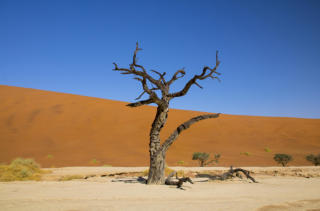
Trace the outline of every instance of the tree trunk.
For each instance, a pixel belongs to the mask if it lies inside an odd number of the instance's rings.
[[[158,106],[156,116],[153,122],[150,133],[150,141],[149,145],[150,161],[150,165],[147,184],[164,184],[165,182],[165,177],[164,173],[165,165],[165,153],[160,150],[161,147],[160,142],[160,132],[164,125],[167,119],[168,115],[168,103],[165,103],[165,104]]]
[[[165,182],[165,174],[164,176],[165,170],[165,155],[161,154],[163,153],[158,153],[157,155],[151,156],[150,161],[149,175],[148,176],[147,184],[164,184]]]

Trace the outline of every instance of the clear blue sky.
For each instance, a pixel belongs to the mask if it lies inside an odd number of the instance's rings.
[[[219,50],[222,63],[218,71],[222,73],[221,82],[211,80],[201,81],[203,89],[193,86],[188,95],[172,101],[171,107],[175,108],[234,114],[320,118],[320,0],[268,0],[264,1],[230,0],[213,1],[197,0],[146,1],[132,0],[122,1],[72,0],[27,0],[0,0],[0,84],[40,89],[132,102],[141,92],[140,84],[129,76],[112,71],[112,62],[116,62],[121,66],[127,67],[132,60],[132,54],[137,40],[144,50],[138,55],[140,63],[148,69],[154,69],[171,74],[181,67],[185,67],[187,73],[184,79],[176,83],[174,90],[180,90],[186,81],[195,74],[200,73],[204,65],[215,65],[215,51]]]

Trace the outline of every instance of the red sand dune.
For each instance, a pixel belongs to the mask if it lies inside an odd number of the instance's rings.
[[[0,86],[0,162],[8,162],[17,157],[31,157],[45,167],[105,165],[120,166],[148,166],[148,138],[149,130],[155,114],[155,107],[147,106],[135,108],[128,108],[124,102],[31,89],[6,86]],[[267,166],[276,165],[272,158],[275,153],[285,153],[290,154],[295,158],[291,165],[310,165],[305,159],[305,155],[311,153],[320,153],[320,119],[309,119],[228,115],[223,115],[216,119],[205,120],[192,126],[182,134],[169,150],[167,156],[167,164],[173,166],[179,161],[183,161],[188,166],[194,166],[198,163],[191,160],[193,152],[199,151],[222,154],[218,166]],[[163,139],[167,137],[179,124],[194,116],[201,114],[200,112],[170,109],[168,122],[162,132]],[[272,152],[266,152],[264,148],[269,148]],[[250,155],[243,155],[244,151]]]

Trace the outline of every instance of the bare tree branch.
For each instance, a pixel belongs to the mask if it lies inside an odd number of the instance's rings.
[[[136,99],[135,97],[135,100],[139,100],[146,92],[147,91],[143,91]]]
[[[138,100],[146,93],[148,92],[144,91],[134,100]],[[159,89],[157,88],[151,88],[150,90],[152,91],[157,90]]]
[[[201,87],[196,81],[195,84],[196,85],[200,88],[203,89],[202,85]]]
[[[170,80],[167,84],[170,85],[176,80],[183,77],[185,74],[184,68],[182,68],[182,69],[177,71]],[[180,77],[179,75],[180,73]]]
[[[154,103],[156,102],[152,99],[150,97],[149,99],[136,102],[128,104],[127,105],[127,106],[132,107],[136,107],[149,104]]]
[[[165,84],[166,83],[164,77],[165,73],[162,74],[156,71],[152,70],[152,72],[154,72],[160,76],[159,80],[154,79],[154,78],[147,73],[145,69],[142,65],[137,64],[137,52],[141,50],[143,50],[142,49],[138,47],[138,43],[136,43],[136,48],[134,52],[132,64],[129,65],[131,69],[125,68],[119,68],[117,64],[113,63],[115,67],[114,68],[113,70],[118,71],[122,74],[130,74],[135,75],[141,77],[136,77],[133,79],[140,81],[144,91],[135,99],[137,100],[141,98],[143,94],[147,93],[151,97],[147,100],[146,100],[134,103],[128,104],[128,106],[133,107],[139,106],[152,103],[160,103],[160,99],[154,91],[155,90],[161,90],[163,94],[167,94],[164,83]],[[153,88],[149,88],[147,84],[147,80],[156,87]],[[139,70],[135,69],[137,68],[141,69]]]
[[[215,75],[220,75],[220,73],[216,72],[217,69],[220,63],[220,62],[218,59],[218,50],[216,53],[216,63],[215,67],[211,68],[207,66],[204,67],[201,75],[196,75],[191,79],[190,79],[182,90],[168,95],[170,98],[179,97],[186,95],[192,85],[194,84],[200,87],[201,87],[198,83],[197,85],[197,80],[203,80],[207,78],[217,79],[219,80],[217,76]],[[172,78],[169,82],[171,82]]]
[[[167,150],[178,137],[181,132],[187,129],[193,124],[199,121],[211,118],[215,118],[219,117],[220,113],[216,113],[218,114],[211,114],[201,115],[193,118],[185,122],[176,128],[176,129],[163,144],[162,143],[161,150],[162,152],[166,152]]]
[[[134,52],[133,58],[133,62],[134,63],[130,64],[130,69],[124,68],[119,68],[117,64],[115,63],[113,63],[115,67],[113,70],[123,72],[120,74],[131,74],[143,77],[144,78],[148,79],[148,80],[159,88],[163,87],[162,86],[162,85],[159,81],[155,79],[147,73],[145,69],[142,65],[138,65],[137,62],[137,52],[141,50],[143,50],[142,49],[138,47],[138,41],[136,44],[136,48]],[[140,69],[142,70],[140,71],[135,69],[136,67]]]
[[[166,72],[162,73],[162,74],[159,72],[155,70],[149,70],[157,74],[158,76],[159,74],[160,79],[159,77],[159,81],[162,81],[163,84],[166,84],[166,81],[164,77],[166,74]]]

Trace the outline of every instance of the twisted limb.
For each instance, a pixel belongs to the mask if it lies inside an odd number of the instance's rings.
[[[188,182],[192,184],[194,184],[192,180],[188,177],[184,177],[180,178],[178,177],[177,172],[174,171],[166,178],[165,183],[167,185],[174,185],[178,187],[176,188],[182,189],[182,187],[183,183]],[[174,174],[176,175],[176,179],[174,181],[172,178]]]

